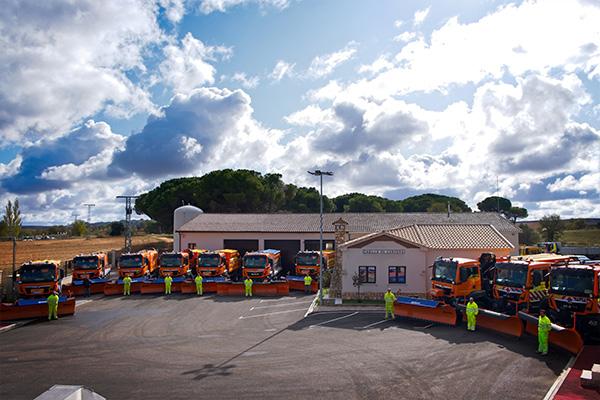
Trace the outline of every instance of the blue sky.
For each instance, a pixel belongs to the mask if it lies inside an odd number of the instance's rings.
[[[204,0],[48,1],[7,1],[0,16],[0,202],[19,197],[28,224],[63,223],[84,212],[83,203],[95,202],[94,220],[118,219],[123,212],[114,195],[143,192],[172,177],[200,175],[217,168],[245,168],[282,173],[285,181],[303,185],[315,185],[305,171],[317,167],[333,169],[335,176],[326,186],[329,196],[358,191],[398,198],[431,191],[459,196],[472,206],[495,191],[498,177],[501,194],[528,208],[533,218],[554,212],[566,217],[600,216],[600,105],[600,27],[600,7],[594,1],[480,1],[429,2],[423,1]]]

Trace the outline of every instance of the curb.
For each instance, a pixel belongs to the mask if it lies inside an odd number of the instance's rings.
[[[315,308],[318,301],[319,296],[319,292],[318,291],[315,297],[307,311],[304,316],[304,318],[313,313]]]
[[[0,329],[0,333],[4,333],[9,331],[23,326],[35,321],[35,319],[28,319],[30,320],[26,320],[13,323],[4,327],[1,327]]]
[[[557,378],[546,394],[543,400],[552,400],[562,385],[562,384],[568,375],[577,357],[578,356],[572,356],[571,358],[561,373]]]

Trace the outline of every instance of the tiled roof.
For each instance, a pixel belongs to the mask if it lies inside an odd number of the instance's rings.
[[[393,229],[386,232],[401,239],[420,244],[425,247],[432,249],[507,249],[515,247],[490,224],[416,224]]]
[[[424,225],[477,224],[492,225],[501,232],[519,232],[518,228],[508,220],[496,213],[451,213],[449,217],[446,213],[328,213],[323,215],[323,226],[324,232],[334,232],[333,222],[341,218],[348,223],[346,230],[353,233],[367,233],[383,231],[411,225]],[[320,222],[319,214],[293,214],[289,213],[273,214],[218,214],[204,213],[180,227],[177,231],[184,232],[318,232]]]

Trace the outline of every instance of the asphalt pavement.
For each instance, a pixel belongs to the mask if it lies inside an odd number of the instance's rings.
[[[535,354],[535,338],[527,337],[519,340],[484,331],[469,333],[462,329],[406,320],[383,321],[383,311],[334,311],[318,312],[303,318],[314,297],[299,294],[275,299],[217,297],[210,295],[200,298],[187,295],[175,294],[170,296],[136,295],[129,297],[97,297],[77,307],[76,315],[50,322],[40,321],[0,334],[0,399],[32,399],[55,384],[86,385],[108,399],[185,399],[189,398],[248,399],[301,399],[310,398],[351,399],[395,398],[406,399],[542,399],[571,356],[554,350],[547,358]]]

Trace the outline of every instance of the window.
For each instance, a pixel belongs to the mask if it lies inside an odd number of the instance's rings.
[[[374,266],[359,266],[359,272],[360,282],[363,283],[376,283],[376,267]]]
[[[406,283],[406,267],[404,266],[389,266],[388,269],[388,282],[391,283],[400,283],[402,284]]]

